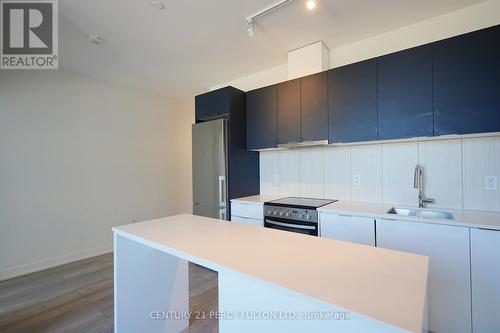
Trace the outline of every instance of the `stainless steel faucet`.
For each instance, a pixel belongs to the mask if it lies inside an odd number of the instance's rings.
[[[419,188],[419,197],[418,195],[419,203],[419,208],[424,208],[426,203],[434,203],[435,199],[426,198],[424,192],[424,183],[423,168],[418,163],[415,168],[414,175],[414,187],[415,189]]]

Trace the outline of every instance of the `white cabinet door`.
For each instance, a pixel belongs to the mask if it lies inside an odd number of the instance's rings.
[[[320,213],[320,236],[327,238],[373,246],[375,246],[375,224],[373,218],[359,217],[341,215],[337,215],[325,213]]]
[[[428,298],[429,322],[429,330],[438,333],[471,333],[471,314],[469,228],[412,222],[376,219],[376,228],[377,246],[380,247],[408,252],[428,256],[429,260]]]
[[[259,220],[263,219],[263,205],[261,204],[246,203],[238,202],[231,202],[231,215],[249,218],[257,219]]]
[[[500,231],[475,229],[471,229],[471,248],[472,294],[472,311],[473,333],[495,333],[500,332]]]
[[[231,221],[233,222],[252,225],[263,227],[264,225],[264,224],[263,220],[260,220],[242,217],[232,215],[231,217]]]

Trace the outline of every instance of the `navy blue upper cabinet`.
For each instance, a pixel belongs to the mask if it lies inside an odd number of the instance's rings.
[[[434,65],[434,95],[435,117],[435,135],[460,134],[500,131],[500,25],[490,28],[433,43]]]
[[[377,58],[378,104],[378,139],[392,139],[428,136],[433,136],[433,107],[432,74],[432,49],[431,44],[410,49]]]
[[[296,79],[278,84],[277,89],[278,127],[278,144],[281,144],[293,142],[301,142],[301,127],[300,123],[301,117],[300,110],[301,104],[300,99],[300,79]]]
[[[270,86],[258,89],[247,92],[247,149],[258,149],[273,148],[277,147],[277,85]]]
[[[230,87],[226,87],[219,89],[202,94],[195,97],[195,117],[197,122],[226,114],[229,114],[230,108],[230,102],[229,93]]]
[[[328,140],[328,100],[327,77],[327,72],[322,72],[301,78],[300,88],[301,90],[301,137],[302,141]]]
[[[328,92],[329,100],[328,104],[329,112],[329,139],[330,143],[341,142],[349,142],[377,140],[377,86],[376,59],[369,60],[333,69],[328,72]]]

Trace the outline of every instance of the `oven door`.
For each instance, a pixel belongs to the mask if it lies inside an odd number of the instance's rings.
[[[264,222],[264,226],[268,228],[299,233],[304,234],[315,236],[318,236],[318,224],[316,223],[299,222],[299,221],[278,218],[272,217],[274,218],[266,217]]]

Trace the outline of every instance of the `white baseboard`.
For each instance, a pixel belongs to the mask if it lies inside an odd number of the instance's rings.
[[[62,256],[43,260],[23,265],[7,268],[0,271],[0,281],[10,279],[19,276],[39,271],[57,266],[76,261],[111,252],[113,251],[113,244],[108,244],[106,245],[87,250],[76,252]]]

